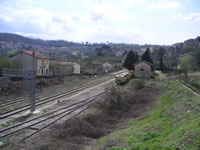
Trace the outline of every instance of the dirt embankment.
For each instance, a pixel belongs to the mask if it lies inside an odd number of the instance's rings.
[[[58,124],[53,127],[47,132],[43,133],[39,135],[33,139],[29,140],[26,144],[18,145],[17,144],[17,148],[33,149],[50,150],[54,150],[58,149],[63,150],[65,149],[70,150],[83,150],[85,146],[90,145],[92,148],[91,142],[92,141],[108,134],[118,129],[123,127],[130,119],[136,118],[148,110],[150,106],[152,106],[154,101],[159,95],[162,90],[154,86],[155,87],[144,87],[135,89],[131,86],[128,90],[123,91],[113,88],[110,94],[106,96],[104,100],[95,105],[95,109],[90,110],[90,113],[85,114],[69,122],[65,122],[64,124]],[[111,143],[105,146],[111,146],[117,143]]]

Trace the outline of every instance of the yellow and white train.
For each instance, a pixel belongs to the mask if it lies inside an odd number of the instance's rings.
[[[127,73],[122,73],[118,75],[115,76],[115,81],[117,85],[122,85],[129,81],[134,75],[133,72],[125,72]]]

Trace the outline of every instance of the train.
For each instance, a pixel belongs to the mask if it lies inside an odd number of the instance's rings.
[[[129,71],[131,72],[122,73],[118,75],[115,76],[115,83],[118,85],[122,85],[126,83],[134,76],[133,72]]]

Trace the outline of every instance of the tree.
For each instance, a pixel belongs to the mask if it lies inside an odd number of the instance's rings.
[[[160,48],[159,51],[158,55],[159,57],[160,62],[159,66],[161,71],[163,71],[164,66],[163,65],[163,57],[165,53],[165,49],[164,48]]]
[[[150,49],[148,47],[142,56],[142,60],[145,60],[153,64],[153,61],[151,57],[150,56]]]
[[[103,56],[103,49],[101,48],[96,48],[97,56]]]
[[[2,68],[10,68],[12,62],[11,62],[10,58],[5,56],[1,56],[0,59],[0,76],[2,76]]]
[[[195,48],[193,53],[194,59],[194,61],[197,67],[200,68],[200,48]]]
[[[179,62],[179,55],[178,51],[174,48],[170,48],[172,49],[168,50],[167,57],[166,61],[167,60],[168,67],[169,69],[174,71],[175,70],[177,69]]]
[[[102,46],[103,49],[110,49],[110,47],[109,46],[105,44],[105,45]]]
[[[133,70],[134,68],[133,69],[133,64],[137,62],[138,61],[138,57],[137,52],[130,51],[127,56],[123,64],[123,66],[129,70]]]

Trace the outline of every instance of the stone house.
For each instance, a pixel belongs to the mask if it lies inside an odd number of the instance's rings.
[[[68,74],[80,74],[80,64],[79,64],[75,62],[57,62],[57,70],[56,68],[57,74],[63,74],[61,75]]]
[[[139,61],[132,65],[134,65],[134,76],[137,77],[143,77],[147,78],[151,77],[152,73],[152,70],[153,64],[150,63],[144,60],[140,60],[142,61]]]
[[[36,71],[36,75],[39,76],[44,76],[49,75],[49,61],[50,57],[44,55],[37,52],[30,51],[26,50],[23,50],[11,56],[12,61],[17,62],[20,64],[20,69],[22,69],[22,71]]]
[[[102,64],[88,63],[85,65],[85,69],[84,72],[90,74],[100,74],[104,73],[104,69]]]

